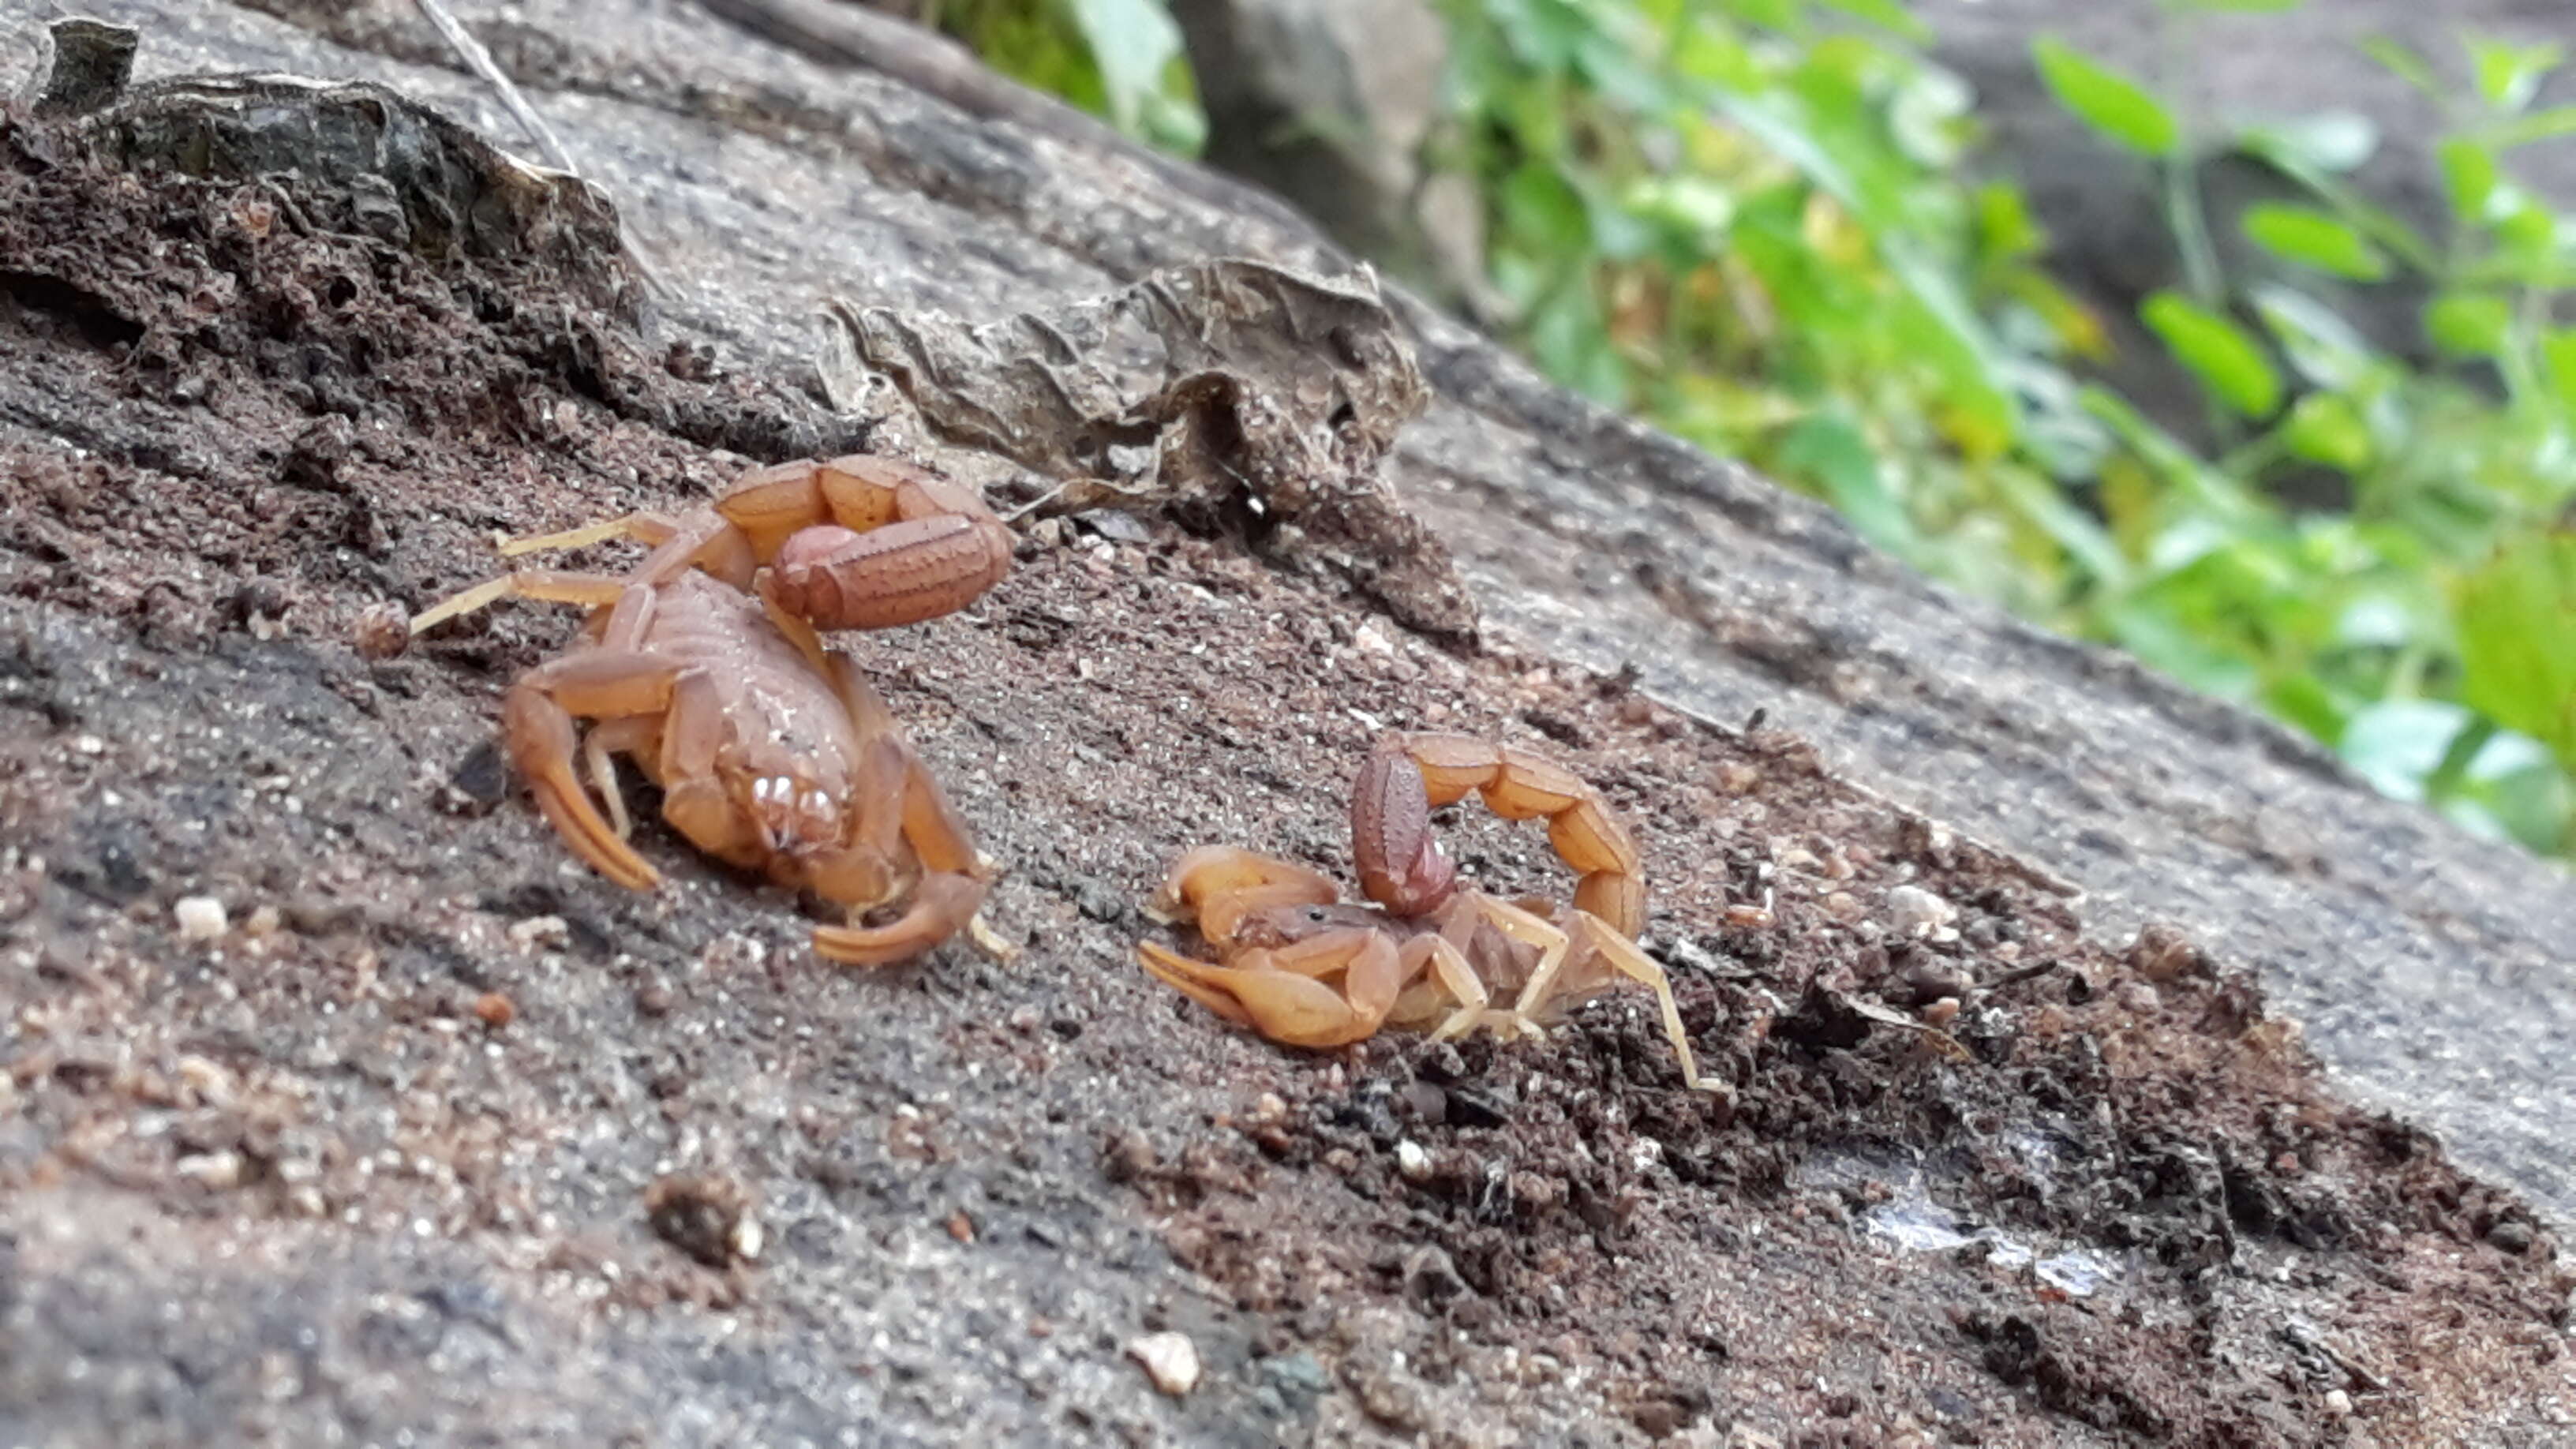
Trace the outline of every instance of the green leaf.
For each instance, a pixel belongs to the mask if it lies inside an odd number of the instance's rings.
[[[2091,575],[2095,585],[2113,596],[2129,588],[2129,567],[2117,545],[2095,516],[2075,504],[2039,474],[2007,465],[1992,469],[1988,476],[1992,485],[2012,509],[2041,530]]]
[[[2439,767],[2452,740],[2473,721],[2470,713],[2456,703],[2423,699],[2385,699],[2354,712],[2336,746],[2344,761],[2383,793],[2402,800],[2421,800],[2424,780]]]
[[[1964,120],[1975,99],[1963,81],[1948,71],[1925,66],[1901,86],[1886,111],[1889,130],[1908,157],[1926,168],[1943,169],[1954,164],[1965,149],[1969,130]]]
[[[2499,179],[2499,168],[2494,152],[2478,142],[2461,136],[2443,141],[2436,150],[2453,216],[2464,225],[2479,225],[2490,217]]]
[[[1901,502],[1888,487],[1876,452],[1856,426],[1845,417],[1827,414],[1810,417],[1792,429],[1771,461],[1785,474],[1811,480],[1866,540],[1899,558],[1907,558],[1921,541]]]
[[[1928,47],[1934,38],[1931,28],[1897,0],[1820,0],[1825,6],[1887,29],[1915,45]]]
[[[1162,0],[1067,0],[1069,10],[1099,69],[1113,122],[1131,135],[1146,134],[1148,117],[1165,103],[1164,77],[1176,61],[1186,62],[1181,33]]]
[[[2164,342],[2175,358],[2189,368],[2212,394],[2244,416],[2266,418],[2278,408],[2283,386],[2260,345],[2230,318],[2207,309],[2168,289],[2151,295],[2140,307],[2140,317]]]
[[[2502,112],[2518,112],[2528,104],[2543,79],[2565,58],[2563,48],[2553,42],[2520,47],[2492,41],[2470,40],[2469,45],[2478,90],[2491,107]]]
[[[2032,56],[2043,80],[2061,105],[2104,136],[2142,155],[2160,158],[2172,155],[2179,145],[2180,127],[2169,110],[2144,86],[2050,36],[2042,36],[2032,42]]]
[[[2460,581],[2453,594],[2460,643],[2462,700],[2502,725],[2539,740],[2571,771],[2576,771],[2576,529],[2526,535],[2507,544],[2485,566]]]
[[[2246,130],[2245,143],[2262,154],[2292,158],[2319,172],[2334,175],[2349,173],[2370,159],[2380,139],[2377,125],[2367,116],[2353,110],[2333,109],[2297,117],[2269,121]]]
[[[1716,246],[1735,215],[1736,197],[1733,191],[1713,178],[1692,171],[1644,178],[1633,186],[1626,203],[1633,212],[1689,234],[1710,250]]]
[[[2541,340],[2541,351],[2547,367],[2550,381],[2561,406],[2571,415],[2576,415],[2576,328],[2551,328]]]
[[[1590,213],[1581,194],[1552,166],[1534,163],[1521,166],[1504,183],[1501,199],[1501,219],[1512,240],[1555,258],[1569,258],[1587,251],[1591,241]]]
[[[1876,241],[1884,264],[1926,314],[1939,323],[1941,357],[1967,379],[1968,395],[1958,401],[1985,428],[2008,436],[2019,429],[2005,357],[1966,294],[1965,279],[1912,237],[1897,198],[1879,198],[1818,140],[1800,116],[1770,96],[1752,96],[1721,85],[1710,97],[1722,114],[1858,217]]]
[[[2282,429],[2282,441],[2295,454],[2303,459],[2357,474],[2372,458],[2372,439],[2367,425],[2348,399],[2334,393],[2313,393],[2299,399]]]
[[[2249,287],[2248,297],[2284,355],[2300,375],[2318,387],[2337,390],[2356,388],[2379,365],[2371,345],[2342,315],[2322,301],[2280,283],[2266,282]]]
[[[2364,39],[2360,47],[2384,68],[2439,105],[2447,107],[2450,101],[2449,88],[2442,83],[2422,56],[2402,43],[2383,35]]]
[[[1978,229],[1986,256],[1998,259],[2019,259],[2034,256],[2045,248],[2048,238],[2029,210],[2026,197],[2019,187],[2008,181],[1992,181],[1978,188],[1975,199]]]
[[[2489,293],[2457,291],[2438,295],[2428,303],[2423,316],[2427,335],[2437,346],[2452,353],[2469,356],[2496,356],[2505,350],[2511,325],[2511,310],[2506,298]]]
[[[2540,141],[2556,139],[2576,133],[2576,106],[2559,106],[2531,113],[2481,129],[2477,134],[2486,144],[2499,151]]]
[[[2079,394],[2080,407],[2107,426],[2152,471],[2210,519],[2211,525],[2232,533],[2255,531],[2264,526],[2267,516],[2264,505],[2226,475],[2204,463],[2190,448],[2154,423],[2124,398],[2098,385],[2086,385]]]
[[[2312,207],[2283,203],[2261,203],[2248,208],[2240,223],[2250,239],[2279,257],[2351,280],[2378,281],[2389,275],[2388,258],[2360,234],[2330,213]]]
[[[2390,211],[2374,204],[2357,188],[2275,134],[2263,131],[2248,131],[2240,139],[2240,144],[2313,194],[2350,225],[2418,271],[2431,273],[2440,269],[2445,259],[2434,247]]]

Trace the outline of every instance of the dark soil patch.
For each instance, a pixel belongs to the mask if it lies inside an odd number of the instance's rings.
[[[1026,954],[1006,969],[952,947],[917,967],[862,976],[811,959],[793,902],[642,832],[669,885],[634,896],[577,869],[516,791],[496,791],[489,745],[498,688],[571,637],[560,611],[506,608],[384,662],[356,647],[371,609],[419,605],[490,570],[489,538],[698,499],[737,467],[709,439],[775,459],[833,437],[803,398],[662,348],[550,263],[416,252],[288,182],[132,173],[95,163],[66,129],[9,120],[0,182],[0,993],[8,1006],[0,1197],[17,1264],[5,1383],[16,1408],[308,1437],[348,1416],[398,1420],[444,1390],[425,1346],[395,1331],[336,1338],[287,1367],[338,1390],[273,1394],[278,1349],[226,1319],[225,1273],[304,1284],[296,1307],[395,1287],[457,1322],[526,1318],[501,1361],[545,1365],[558,1329],[618,1343],[637,1371],[564,1412],[587,1443],[711,1402],[739,1437],[1275,1440],[1417,1433],[1442,1443],[1613,1442],[1683,1433],[1747,1443],[2474,1443],[2574,1408],[2556,1242],[2414,1132],[2335,1104],[2296,1039],[2235,975],[2146,951],[2159,981],[2079,940],[2075,911],[2027,871],[1834,781],[1795,739],[1714,730],[1546,660],[1444,653],[1353,604],[1158,523],[1137,543],[1072,527],[1026,543],[1015,576],[960,617],[852,642],[1006,874],[989,910]],[[1343,868],[1341,792],[1366,745],[1393,726],[1466,730],[1543,748],[1587,773],[1637,825],[1658,895],[1650,935],[1730,1104],[1687,1094],[1640,998],[1596,1002],[1543,1044],[1377,1042],[1333,1058],[1295,1055],[1230,1031],[1135,970],[1140,904],[1178,849],[1223,840]],[[1465,811],[1443,825],[1466,873],[1497,890],[1556,888],[1542,837]],[[1125,1335],[1173,1327],[1198,1340],[1209,1381],[1178,1406],[1155,1397],[1117,1351]],[[649,1185],[680,1174],[728,1185],[722,1233],[654,1221]],[[47,1355],[75,1317],[93,1358],[133,1357],[134,1399]],[[135,1263],[207,1290],[169,1343],[162,1281],[111,1292]],[[1953,907],[1955,939],[1907,940],[1904,887]],[[216,939],[184,938],[173,905],[199,895],[230,910]],[[1945,1039],[1883,1021],[1965,991]],[[371,1374],[417,1385],[390,1407],[349,1387]],[[748,1211],[769,1245],[750,1261],[732,1218]],[[83,1240],[90,1219],[150,1229]]]

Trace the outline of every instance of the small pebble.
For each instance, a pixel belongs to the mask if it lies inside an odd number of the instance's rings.
[[[1902,885],[1889,889],[1884,900],[1888,926],[1902,937],[1927,937],[1948,926],[1957,917],[1957,908],[1939,896],[1918,886]]]
[[[513,923],[505,931],[510,940],[524,952],[542,947],[561,950],[569,944],[570,934],[568,923],[560,916],[548,914],[524,918]]]
[[[644,1198],[649,1224],[655,1233],[709,1267],[720,1269],[757,1260],[764,1245],[764,1232],[754,1212],[750,1190],[727,1176],[673,1176],[661,1177],[648,1188]]]
[[[281,913],[275,905],[263,904],[256,908],[247,919],[244,926],[245,933],[254,938],[264,938],[274,935],[282,928],[283,922]]]
[[[183,938],[193,941],[211,941],[223,935],[229,926],[227,912],[221,901],[211,896],[189,896],[174,902],[173,913],[177,926]]]
[[[174,1171],[213,1190],[228,1190],[239,1185],[241,1178],[242,1160],[237,1153],[226,1150],[180,1157],[174,1164]]]
[[[2329,1391],[2324,1397],[2324,1408],[2329,1416],[2337,1418],[2347,1417],[2353,1410],[2353,1403],[2348,1391],[2338,1388]]]
[[[952,1239],[963,1244],[970,1244],[975,1241],[976,1233],[972,1219],[962,1210],[952,1214],[945,1224],[946,1231]]]
[[[399,605],[388,601],[381,601],[367,607],[359,613],[353,626],[353,645],[361,656],[372,661],[390,660],[407,652],[412,637],[407,614]]]
[[[1429,1178],[1432,1164],[1429,1153],[1417,1143],[1407,1138],[1398,1142],[1394,1150],[1398,1172],[1410,1181],[1419,1182]]]
[[[1178,1398],[1187,1395],[1199,1380],[1201,1369],[1198,1353],[1192,1340],[1179,1332],[1165,1331],[1142,1336],[1131,1341],[1125,1347],[1126,1354],[1140,1365],[1156,1388],[1167,1396]]]
[[[2201,966],[2201,952],[2181,931],[2164,923],[2150,923],[2142,927],[2127,952],[2128,964],[2148,981],[2165,982],[2173,980]]]
[[[2533,1243],[2535,1234],[2532,1223],[2522,1219],[2507,1217],[2498,1219],[2488,1229],[2486,1235],[2489,1242],[2500,1250],[2517,1255],[2528,1253]]]
[[[509,996],[497,991],[483,993],[474,1004],[474,1014],[489,1028],[496,1030],[508,1026],[515,1018],[515,1005]]]

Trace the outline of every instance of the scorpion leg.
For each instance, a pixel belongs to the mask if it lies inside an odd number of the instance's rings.
[[[773,569],[775,596],[784,607],[823,630],[883,628],[918,622],[955,611],[990,589],[1008,572],[1014,542],[1009,531],[973,491],[891,459],[855,455],[828,461],[784,465],[748,474],[714,505]]]
[[[415,636],[446,620],[468,614],[511,597],[612,608],[628,590],[630,581],[617,575],[551,570],[518,570],[467,588],[432,605],[410,620],[409,631]]]
[[[1698,1091],[1724,1091],[1726,1086],[1700,1077],[1668,976],[1662,968],[1635,943],[1592,914],[1578,911],[1571,934],[1577,951],[1589,953],[1607,967],[1647,986],[1657,995],[1664,1029],[1675,1051],[1686,1086]]]
[[[1430,1034],[1430,1040],[1440,1041],[1458,1037],[1473,1029],[1486,1016],[1490,1001],[1489,990],[1458,947],[1441,933],[1417,937],[1404,947],[1408,957],[1418,952],[1436,980],[1456,1006]],[[1473,916],[1461,916],[1471,922]]]
[[[574,851],[617,884],[643,890],[659,882],[658,872],[625,842],[585,792],[574,769],[577,735],[574,717],[617,718],[660,713],[668,708],[678,673],[676,667],[652,655],[622,650],[590,649],[530,670],[509,691],[504,703],[504,737],[513,763],[528,781],[542,811]]]
[[[513,570],[441,600],[411,619],[410,632],[417,635],[439,623],[512,598],[613,608],[628,594],[642,594],[693,565],[737,587],[749,588],[755,572],[747,541],[724,520],[711,512],[686,525],[659,514],[637,514],[566,532],[505,540],[499,548],[505,557],[541,550],[576,547],[616,538],[635,538],[656,547],[631,575],[536,569]]]
[[[1557,992],[1555,983],[1567,959],[1571,941],[1567,933],[1531,911],[1481,893],[1474,898],[1472,910],[1461,915],[1489,923],[1511,939],[1539,950],[1541,956],[1510,1009],[1485,1013],[1484,1022],[1498,1031],[1531,1038],[1544,1034],[1534,1016],[1535,1010]]]
[[[749,588],[757,565],[750,542],[730,521],[708,508],[683,518],[651,512],[635,513],[559,533],[516,537],[502,542],[499,550],[506,558],[537,551],[575,548],[616,539],[638,540],[653,550],[629,578],[636,585],[660,584],[693,566],[739,588]]]
[[[505,558],[540,551],[573,549],[613,540],[635,540],[654,547],[667,541],[681,530],[676,520],[667,514],[639,512],[563,531],[544,534],[521,535],[503,540],[497,549]]]
[[[614,754],[647,755],[657,751],[659,727],[650,716],[632,716],[601,721],[589,730],[581,745],[593,786],[605,803],[616,834],[621,840],[631,837],[632,822],[624,802],[613,760]]]

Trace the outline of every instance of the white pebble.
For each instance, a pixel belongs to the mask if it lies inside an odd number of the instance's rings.
[[[228,1190],[240,1185],[242,1160],[237,1153],[225,1150],[181,1157],[173,1165],[178,1175],[192,1179],[213,1190]]]
[[[193,941],[210,941],[223,935],[229,926],[227,912],[221,901],[211,896],[182,897],[174,903],[173,912],[176,923],[183,938]]]
[[[2324,1397],[2324,1408],[2331,1417],[2340,1418],[2350,1415],[2353,1410],[2353,1403],[2349,1393],[2340,1388],[2329,1391]]]
[[[1394,1151],[1395,1159],[1400,1174],[1410,1181],[1422,1181],[1430,1175],[1431,1161],[1429,1154],[1423,1147],[1409,1139],[1398,1141]]]
[[[1928,936],[1949,925],[1958,916],[1957,908],[1941,897],[1918,886],[1899,885],[1886,892],[1885,904],[1889,926],[1901,936],[1910,937]]]
[[[1185,1395],[1196,1385],[1201,1373],[1201,1364],[1193,1341],[1182,1333],[1167,1331],[1141,1336],[1125,1345],[1126,1354],[1140,1364],[1156,1388],[1166,1395],[1177,1398]]]

